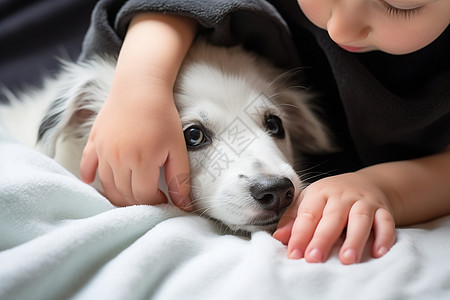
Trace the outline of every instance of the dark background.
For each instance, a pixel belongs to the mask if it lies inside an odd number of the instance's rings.
[[[30,85],[40,85],[42,76],[54,73],[58,65],[57,58],[76,60],[80,52],[83,37],[89,25],[91,13],[97,0],[0,0],[0,87],[6,87],[12,90],[19,90]],[[4,96],[0,91],[0,102],[5,100]]]

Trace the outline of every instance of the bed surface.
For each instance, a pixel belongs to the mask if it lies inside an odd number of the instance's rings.
[[[308,264],[303,260],[287,260],[285,247],[265,232],[258,232],[248,237],[231,235],[219,224],[195,215],[189,215],[170,205],[115,208],[92,188],[79,181],[51,159],[15,141],[0,126],[0,299],[266,299],[450,299],[450,217],[445,217],[431,222],[397,230],[398,240],[389,253],[381,259],[373,259],[366,253],[363,263],[350,266],[342,266],[337,258],[337,246],[328,262],[321,264]]]

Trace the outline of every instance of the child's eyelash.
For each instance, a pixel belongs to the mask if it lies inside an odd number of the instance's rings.
[[[381,1],[385,8],[388,14],[394,16],[398,16],[406,18],[408,18],[418,13],[419,13],[422,8],[422,6],[416,7],[417,8],[405,9],[401,9],[391,5],[385,1]]]

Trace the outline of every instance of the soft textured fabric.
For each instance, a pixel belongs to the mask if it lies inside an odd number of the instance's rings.
[[[170,205],[115,208],[91,187],[81,182],[48,157],[12,140],[0,125],[0,299],[31,299],[35,300],[64,299],[132,300],[137,299],[190,299],[194,300],[227,299],[396,299],[450,299],[450,263],[447,256],[450,251],[450,216],[409,228],[397,229],[398,240],[392,249],[381,259],[372,259],[366,250],[362,263],[350,266],[343,266],[337,258],[340,242],[334,248],[329,260],[322,264],[309,264],[302,260],[294,261],[286,258],[286,248],[268,233],[258,232],[249,237],[229,234],[217,222],[194,215],[189,215]]]
[[[152,11],[191,16],[196,19],[202,27],[201,31],[211,42],[223,45],[242,43],[248,48],[270,58],[280,66],[288,68],[303,67],[307,78],[305,84],[320,96],[323,116],[344,151],[333,156],[318,158],[322,166],[344,171],[382,162],[407,159],[428,155],[441,151],[450,143],[450,63],[450,28],[440,38],[423,49],[411,54],[397,56],[374,52],[362,54],[349,53],[337,46],[324,31],[311,24],[302,13],[295,0],[274,1],[252,0],[192,0],[188,1],[166,0],[101,0],[95,12],[92,25],[85,41],[82,59],[98,52],[117,53],[130,20],[137,12]]]

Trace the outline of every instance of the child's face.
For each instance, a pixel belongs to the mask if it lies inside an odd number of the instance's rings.
[[[446,28],[450,22],[450,0],[325,0],[297,0],[306,16],[317,26],[328,31],[331,38],[344,49],[351,52],[364,52],[379,50],[392,54],[406,54],[419,50],[434,41]]]

